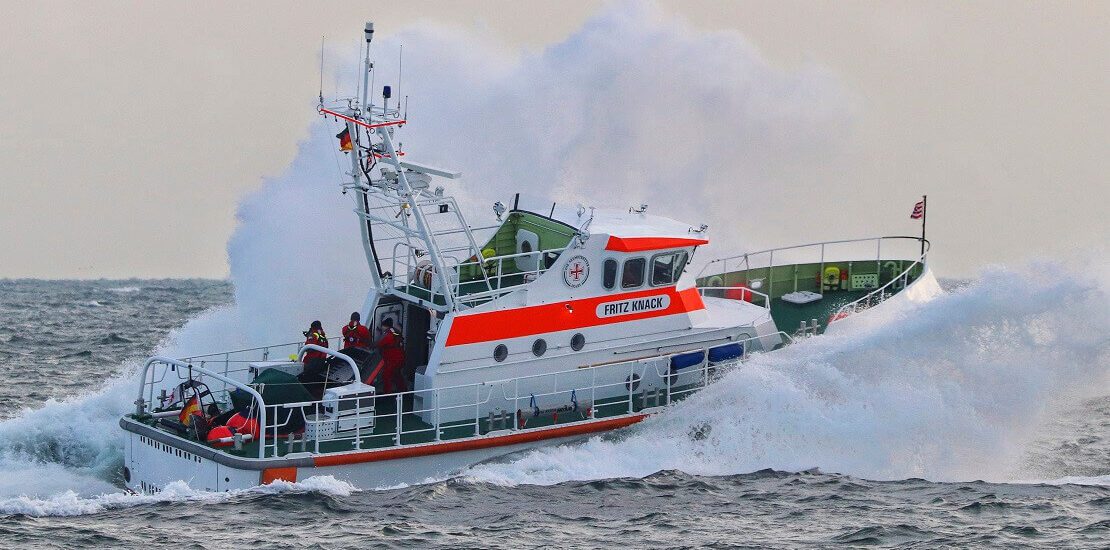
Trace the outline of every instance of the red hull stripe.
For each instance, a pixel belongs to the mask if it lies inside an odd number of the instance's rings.
[[[644,319],[695,311],[706,308],[696,287],[677,292],[673,286],[620,294],[615,294],[527,307],[456,316],[452,324],[446,345],[451,346],[486,342]],[[665,295],[671,299],[669,305],[664,309],[600,318],[596,311],[599,304],[610,302]]]
[[[610,236],[606,245],[606,250],[621,252],[636,252],[697,246],[708,244],[708,240],[702,239],[680,238],[648,237],[620,237]]]
[[[279,480],[293,482],[297,481],[297,467],[281,467],[279,468],[267,468],[261,471],[260,483],[264,485]]]
[[[323,467],[383,461],[489,448],[599,432],[622,428],[636,423],[646,418],[646,413],[629,416],[590,422],[582,422],[568,425],[501,436],[407,446],[376,451],[319,456],[313,458],[314,466]]]

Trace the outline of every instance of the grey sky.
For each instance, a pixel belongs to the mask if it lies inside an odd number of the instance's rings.
[[[226,248],[239,199],[290,164],[314,117],[320,36],[357,43],[361,21],[372,17],[385,35],[422,19],[501,41],[505,50],[536,50],[565,38],[602,7],[603,3],[505,2],[425,2],[336,4],[323,8],[305,3],[228,4],[7,2],[0,18],[0,208],[0,277],[226,276]],[[930,237],[938,244],[936,261],[942,274],[967,274],[986,263],[1103,253],[1110,226],[1105,212],[1110,193],[1107,147],[1110,139],[1110,3],[813,3],[685,2],[662,2],[664,10],[702,29],[739,31],[771,65],[787,72],[815,64],[836,77],[854,99],[850,127],[829,163],[795,179],[809,185],[823,208],[762,218],[776,229],[759,234],[770,245],[870,234],[913,233],[908,211],[920,193],[930,194]]]

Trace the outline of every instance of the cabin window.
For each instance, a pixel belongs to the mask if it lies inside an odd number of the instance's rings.
[[[603,264],[603,285],[606,290],[611,290],[615,287],[618,268],[618,262],[614,259],[606,259]]]
[[[677,252],[657,255],[652,259],[651,280],[651,286],[661,286],[673,284],[678,281],[683,271],[688,258],[686,252]]]
[[[535,356],[539,357],[543,355],[547,349],[547,345],[545,339],[536,339],[532,347],[532,351]]]
[[[644,258],[633,258],[625,261],[623,268],[621,287],[626,289],[640,287],[644,284],[646,261]]]
[[[585,339],[584,335],[580,333],[576,333],[572,338],[570,342],[571,349],[574,351],[579,351],[584,348],[585,343]]]

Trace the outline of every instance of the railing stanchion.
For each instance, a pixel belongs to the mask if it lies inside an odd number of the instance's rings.
[[[355,435],[354,448],[357,449],[361,448],[361,412],[362,398],[357,396],[354,398],[355,412]]]
[[[434,405],[433,414],[435,433],[435,441],[441,441],[441,432],[440,407],[439,390],[435,389],[433,392]]]
[[[591,368],[591,386],[590,409],[590,418],[596,418],[597,411],[596,390],[597,383],[596,382],[596,368]]]
[[[401,445],[402,427],[402,422],[403,418],[402,415],[403,401],[401,393],[395,394],[396,410],[395,414],[396,416],[396,441],[395,445],[399,446]]]
[[[481,417],[480,410],[480,384],[475,384],[475,406],[474,435],[476,436],[480,435],[480,421]]]
[[[635,361],[630,361],[630,372],[627,383],[629,392],[628,395],[628,413],[631,414],[633,413],[633,394],[635,367]]]

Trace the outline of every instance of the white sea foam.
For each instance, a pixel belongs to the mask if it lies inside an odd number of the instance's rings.
[[[68,490],[45,497],[35,497],[24,495],[0,499],[0,516],[18,514],[32,516],[70,516],[97,513],[109,510],[157,503],[189,501],[210,502],[224,502],[252,495],[315,492],[339,496],[348,496],[357,491],[354,486],[330,476],[314,476],[299,482],[277,481],[267,485],[248,489],[216,493],[191,488],[185,481],[178,481],[167,484],[163,490],[155,494],[133,494],[116,491],[88,496],[73,490]]]
[[[869,312],[890,317],[885,324],[809,340],[774,353],[758,356],[729,373],[713,386],[615,438],[595,437],[583,443],[536,450],[512,461],[479,465],[466,475],[487,482],[547,484],[575,480],[646,475],[671,468],[694,474],[725,475],[770,468],[795,471],[812,467],[874,479],[1009,480],[1029,477],[1016,469],[1023,449],[1040,424],[1063,403],[1107,393],[1110,374],[1110,322],[1105,291],[1062,270],[1043,266],[1023,272],[991,269],[970,286],[923,304],[895,311]]]
[[[138,286],[124,286],[122,287],[115,287],[107,289],[109,292],[124,293],[130,293],[141,292],[142,288]]]

